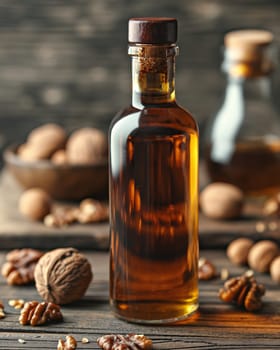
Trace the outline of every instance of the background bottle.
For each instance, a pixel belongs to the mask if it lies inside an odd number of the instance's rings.
[[[224,102],[215,117],[209,124],[206,139],[206,151],[205,155],[208,172],[211,180],[228,182],[238,186],[246,193],[250,195],[267,195],[280,191],[280,119],[272,100],[271,77],[274,67],[272,59],[273,55],[272,44],[273,36],[270,32],[262,30],[242,30],[230,32],[225,36],[225,56],[222,69],[227,73],[228,82],[226,88]]]
[[[185,318],[198,308],[198,279],[197,275],[198,253],[198,138],[197,125],[190,114],[177,105],[175,98],[175,84],[174,80],[177,31],[177,20],[167,18],[136,18],[129,21],[129,53],[132,58],[132,104],[113,119],[110,129],[110,200],[111,220],[110,295],[112,308],[117,316],[134,322],[170,322]]]

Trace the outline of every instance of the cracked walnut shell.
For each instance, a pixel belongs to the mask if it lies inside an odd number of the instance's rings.
[[[67,304],[80,299],[85,293],[93,277],[90,264],[86,257],[77,250],[73,248],[59,248],[51,251],[45,254],[38,262],[35,271],[35,279],[36,287],[38,292],[44,300],[58,304]]]
[[[219,292],[219,298],[225,302],[238,304],[236,305],[243,307],[250,312],[259,310],[262,305],[261,297],[265,294],[265,288],[262,284],[258,284],[253,275],[252,271],[248,271],[248,272],[241,276],[232,278],[226,281],[223,288]]]
[[[59,322],[63,320],[63,317],[59,306],[53,303],[33,301],[25,303],[20,315],[19,321],[22,325],[26,325],[30,324],[32,326],[42,325],[48,323],[55,322]]]
[[[122,335],[119,334],[115,335],[111,334],[109,335],[105,335],[97,339],[97,343],[100,348],[106,350],[133,350],[137,349],[141,350],[147,350],[152,349],[152,340],[143,335],[132,334]]]
[[[22,249],[15,249],[9,252],[6,256],[6,261],[3,265],[1,271],[2,275],[6,278],[8,285],[23,285],[35,282],[34,281],[34,272],[36,264],[43,254],[41,251],[29,248],[24,248]]]

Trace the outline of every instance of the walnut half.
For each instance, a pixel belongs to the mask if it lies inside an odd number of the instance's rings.
[[[243,307],[250,312],[259,310],[262,305],[261,297],[265,294],[265,288],[262,284],[258,284],[253,275],[252,271],[248,271],[248,272],[241,276],[232,278],[226,281],[223,288],[219,290],[219,295],[220,299],[224,301],[229,303],[231,302]]]
[[[4,306],[2,302],[0,300],[0,319],[1,319],[5,317]]]
[[[34,282],[34,273],[35,267],[38,261],[43,254],[41,251],[29,248],[25,248],[21,249],[15,249],[9,252],[6,256],[6,261],[3,265],[1,271],[2,275],[6,278],[8,285],[22,285],[32,283]]]
[[[63,320],[63,317],[59,306],[53,303],[43,302],[40,303],[36,301],[29,301],[31,302],[26,302],[20,314],[19,321],[22,325],[26,325],[30,324],[32,326],[42,325],[48,323],[55,322],[59,322]]]
[[[77,346],[77,342],[75,338],[73,336],[69,335],[67,335],[65,341],[61,339],[58,341],[57,350],[75,350]]]
[[[119,334],[115,335],[111,334],[109,335],[105,335],[97,339],[97,343],[100,348],[106,350],[147,350],[152,349],[152,340],[151,340],[143,335],[132,334],[122,335]]]

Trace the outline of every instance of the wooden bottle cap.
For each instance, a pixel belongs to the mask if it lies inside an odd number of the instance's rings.
[[[177,39],[177,21],[175,18],[159,17],[146,17],[142,18],[130,18],[128,25],[128,39],[129,43],[142,44],[167,44],[176,43]]]

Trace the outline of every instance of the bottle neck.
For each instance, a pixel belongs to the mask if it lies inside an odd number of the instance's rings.
[[[258,101],[264,101],[272,99],[272,90],[271,78],[273,70],[273,66],[271,61],[258,60],[254,61],[235,60],[233,61],[225,61],[223,65],[224,70],[227,74],[228,86],[228,91],[232,91],[232,88],[235,91],[240,90],[240,98],[246,100],[247,102],[251,100]]]
[[[272,58],[273,51],[265,50],[258,52],[249,52],[241,50],[233,49],[226,49],[224,55],[224,60],[222,66],[223,71],[225,71],[231,79],[238,78],[248,79],[253,78],[258,78],[269,77],[272,72],[274,68],[273,57]]]
[[[138,46],[129,46],[129,53],[132,57],[132,105],[137,108],[143,108],[143,106],[152,105],[157,105],[171,103],[175,101],[175,57],[179,49],[174,45],[165,46],[163,45],[140,45]]]
[[[239,90],[242,98],[245,99],[251,100],[255,99],[257,101],[271,99],[272,95],[272,86],[270,76],[264,75],[252,78],[240,77],[229,75],[228,78],[228,89],[231,89],[234,85],[234,88]]]

